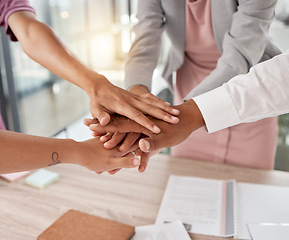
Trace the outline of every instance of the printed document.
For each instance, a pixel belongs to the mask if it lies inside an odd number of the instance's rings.
[[[156,224],[167,223],[180,219],[183,223],[189,232],[200,234],[226,237],[233,236],[240,239],[251,239],[247,225],[250,223],[277,223],[275,224],[289,223],[289,187],[256,184],[237,182],[234,180],[220,180],[191,177],[177,176],[171,175],[169,179],[157,217]]]
[[[135,230],[135,234],[132,240],[184,240],[191,240],[185,228],[180,220],[179,220],[172,223],[164,224],[160,224],[144,226],[136,227]]]

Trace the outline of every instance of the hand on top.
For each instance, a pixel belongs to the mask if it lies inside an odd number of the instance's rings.
[[[140,171],[144,171],[146,167],[149,158],[153,152],[159,152],[162,148],[175,146],[183,141],[195,130],[205,125],[203,118],[197,106],[193,100],[190,100],[180,105],[174,107],[180,111],[179,118],[180,121],[176,124],[171,124],[155,118],[149,117],[151,121],[152,121],[160,127],[161,131],[159,134],[151,133],[135,122],[118,115],[112,116],[112,122],[103,127],[92,119],[85,119],[85,123],[93,132],[93,136],[103,136],[99,139],[104,143],[104,148],[111,149],[119,145],[119,151],[126,151],[137,142],[141,151],[149,154],[142,156],[142,160],[139,169]]]

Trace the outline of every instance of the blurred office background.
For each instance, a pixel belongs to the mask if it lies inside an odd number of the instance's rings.
[[[89,137],[89,132],[81,123],[84,116],[89,116],[89,100],[84,91],[52,74],[42,67],[28,58],[21,49],[19,43],[11,43],[1,29],[1,55],[0,62],[1,66],[0,95],[1,111],[6,125],[9,129],[29,134],[44,136],[56,136],[70,137],[82,140]],[[132,27],[137,21],[136,16],[137,0],[29,0],[37,13],[38,19],[50,25],[75,54],[84,62],[100,73],[104,74],[108,79],[122,88],[124,75],[123,70],[126,56],[134,36],[131,31]],[[284,51],[289,49],[289,0],[278,0],[276,11],[276,18],[270,29],[270,34],[280,48]],[[278,148],[275,168],[289,171],[289,115],[279,116],[280,130]],[[158,68],[153,77],[159,81],[154,81],[153,88],[154,93],[162,95],[166,85],[164,81],[160,80],[160,70],[169,45],[165,37]]]

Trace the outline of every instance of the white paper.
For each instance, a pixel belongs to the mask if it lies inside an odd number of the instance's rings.
[[[180,219],[185,225],[188,231],[195,233],[210,235],[221,236],[222,212],[222,203],[223,185],[224,181],[208,179],[188,177],[178,176],[171,175],[168,182],[166,189],[157,218],[156,224],[161,224],[167,222],[172,222]]]
[[[166,224],[160,224],[144,226],[136,227],[135,230],[135,234],[132,240],[184,240],[191,240],[185,228],[181,222],[180,220],[175,222]]]
[[[174,221],[180,219],[186,227],[188,231],[195,233],[209,235],[222,236],[224,232],[224,225],[226,229],[226,213],[223,209],[226,204],[223,194],[227,196],[224,190],[226,181],[210,179],[176,176],[171,175],[169,179],[167,186],[160,208],[156,222],[157,224]],[[234,218],[230,224],[233,224],[235,232],[235,237],[242,239],[251,239],[247,226],[248,223],[289,223],[289,187],[264,185],[260,184],[238,183],[236,185],[234,200]]]
[[[288,240],[289,238],[289,223],[276,224],[274,223],[265,223],[255,224],[250,223],[248,226],[249,231],[253,240]]]
[[[237,237],[241,239],[251,239],[247,226],[248,223],[285,223],[289,222],[289,188],[287,187],[267,185],[256,184],[242,183],[237,183],[237,207],[238,211],[237,222],[238,227],[237,231],[238,233]],[[275,240],[280,240],[277,238],[272,238]]]

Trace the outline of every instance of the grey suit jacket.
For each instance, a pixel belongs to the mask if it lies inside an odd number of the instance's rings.
[[[215,70],[208,76],[194,89],[188,94],[187,99],[213,89],[221,85],[237,75],[247,73],[250,67],[251,67],[259,62],[267,60],[280,53],[280,51],[272,42],[268,36],[268,29],[273,19],[276,0],[211,0],[211,14],[213,31],[217,46],[221,54]],[[125,70],[125,86],[127,89],[133,86],[140,85],[145,85],[150,91],[153,71],[156,67],[160,51],[162,34],[165,30],[172,44],[163,72],[163,76],[169,83],[172,87],[172,74],[183,64],[184,58],[185,34],[185,0],[139,0],[138,7],[138,16],[139,22],[135,25],[134,30],[136,37],[130,50]]]

